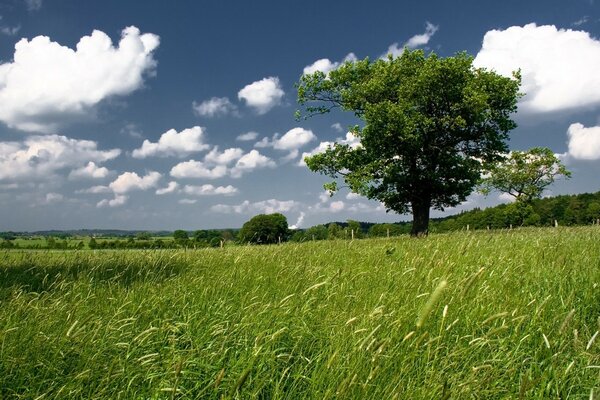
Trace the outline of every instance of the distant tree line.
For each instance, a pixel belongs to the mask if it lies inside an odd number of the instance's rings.
[[[180,230],[173,232],[172,237],[153,237],[152,233],[142,232],[127,237],[115,238],[89,238],[89,240],[75,237],[56,235],[48,236],[43,240],[21,240],[18,244],[17,239],[28,239],[22,233],[12,232],[0,232],[0,249],[54,249],[58,250],[97,249],[171,249],[221,247],[228,243],[268,244],[289,241],[298,242],[341,239],[345,240],[381,237],[389,237],[410,234],[412,227],[411,222],[382,223],[378,224],[351,220],[318,225],[305,229],[289,230],[285,216],[276,213],[267,215],[261,214],[252,218],[239,230],[198,230],[191,232]],[[509,204],[503,204],[482,210],[478,208],[448,217],[432,219],[429,231],[439,233],[470,229],[504,229],[525,226],[568,226],[600,224],[600,192],[574,195],[566,195],[532,200],[526,203],[517,201]]]

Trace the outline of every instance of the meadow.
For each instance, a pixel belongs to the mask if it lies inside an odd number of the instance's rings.
[[[569,228],[527,228],[508,231],[455,232],[414,239],[405,236],[387,239],[337,240],[262,246],[237,246],[191,250],[1,251],[0,259],[0,399],[192,399],[196,398],[333,399],[591,399],[600,397],[600,227]]]

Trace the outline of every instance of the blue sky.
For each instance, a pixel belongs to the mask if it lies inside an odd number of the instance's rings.
[[[380,204],[341,191],[331,198],[322,193],[325,179],[301,166],[301,158],[336,140],[353,141],[346,128],[356,122],[349,114],[337,113],[295,122],[296,98],[294,84],[305,71],[329,70],[345,60],[375,58],[408,46],[448,56],[464,50],[476,57],[476,64],[504,74],[521,67],[525,93],[515,118],[520,126],[511,133],[510,148],[523,150],[535,146],[549,146],[574,172],[571,180],[557,182],[547,194],[600,191],[600,41],[600,12],[593,0],[553,1],[472,1],[372,2],[263,1],[259,2],[135,1],[1,0],[0,9],[0,230],[99,228],[146,229],[197,229],[239,227],[255,213],[282,212],[291,224],[304,227],[335,220],[392,221],[411,218],[386,212]],[[462,205],[445,213],[496,204],[505,200],[496,193],[486,198],[475,193]]]

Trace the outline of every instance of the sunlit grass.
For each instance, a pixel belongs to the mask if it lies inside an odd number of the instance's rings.
[[[426,399],[589,398],[600,389],[600,229],[590,228],[538,229],[434,235],[424,239],[395,238],[178,251],[0,251],[0,398],[62,399],[67,398],[287,398]]]

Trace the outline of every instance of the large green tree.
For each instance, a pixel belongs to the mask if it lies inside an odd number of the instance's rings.
[[[341,178],[352,191],[383,203],[387,209],[401,214],[409,212],[413,214],[412,236],[428,233],[429,215],[431,207],[441,210],[461,203],[472,191],[486,166],[499,160],[507,150],[508,132],[517,126],[510,116],[515,112],[519,95],[520,77],[516,73],[512,79],[472,66],[473,58],[465,53],[459,53],[452,57],[442,58],[433,53],[427,55],[421,50],[406,50],[401,56],[394,58],[348,62],[327,74],[320,72],[302,76],[298,85],[298,102],[304,107],[305,113],[298,112],[298,117],[326,113],[335,108],[351,112],[362,121],[362,126],[353,127],[352,132],[361,141],[359,146],[337,143],[324,152],[306,158],[306,164],[313,171],[319,172],[335,179],[325,187],[331,190],[337,190],[337,179]]]

